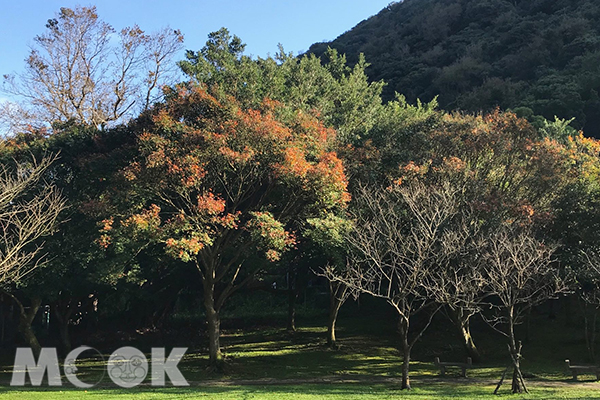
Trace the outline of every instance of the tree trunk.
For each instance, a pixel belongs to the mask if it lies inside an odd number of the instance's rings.
[[[336,340],[335,327],[339,311],[345,300],[345,292],[347,291],[347,287],[341,288],[342,284],[330,282],[330,303],[328,325],[328,333],[327,342],[328,346],[332,348],[336,348]]]
[[[588,307],[589,306],[584,302],[584,324],[586,344],[590,361],[594,363],[596,359],[595,354],[596,331],[598,310],[596,307],[592,306]],[[591,321],[590,318],[590,313],[591,315]],[[591,307],[591,312],[589,310]]]
[[[411,347],[409,344],[408,336],[409,328],[408,323],[405,319],[401,318],[399,325],[400,331],[402,338],[403,362],[402,367],[401,390],[411,390],[409,374],[410,368],[410,357]]]
[[[470,331],[470,315],[464,312],[464,310],[459,308],[459,309],[450,311],[455,325],[458,329],[461,336],[462,342],[465,349],[467,353],[468,357],[470,357],[475,364],[481,361],[481,356],[475,344]]]
[[[208,326],[209,348],[209,366],[211,369],[220,370],[222,366],[222,354],[220,350],[220,318],[219,313],[215,305],[215,286],[211,279],[203,279],[204,295],[204,302]]]
[[[293,278],[292,272],[288,272],[288,308],[287,331],[290,332],[296,332],[295,316],[296,318],[296,301],[298,296],[297,281],[297,277]]]
[[[511,390],[513,394],[525,392],[528,393],[520,368],[521,348],[522,347],[521,342],[517,343],[515,338],[514,327],[514,310],[510,307],[508,316],[509,330],[509,351],[511,356],[511,360],[513,364],[513,372]]]
[[[516,349],[511,349],[511,356],[513,360],[513,372],[511,390],[513,394],[519,393],[523,393],[523,388],[521,384],[520,373],[520,355]]]
[[[41,305],[41,298],[34,297],[30,299],[31,305],[27,310],[19,300],[13,297],[18,306],[19,312],[19,318],[18,329],[29,346],[37,357],[41,351],[41,347],[33,330],[32,325],[34,319]]]
[[[69,321],[73,311],[72,302],[72,298],[67,300],[60,300],[56,301],[53,308],[54,314],[58,323],[59,333],[59,337],[62,349],[65,355],[69,353],[72,347],[69,332]]]
[[[511,334],[510,339],[509,350],[511,358],[513,365],[513,372],[511,390],[512,394],[518,393],[522,393],[523,389],[521,385],[521,382],[519,378],[520,370],[520,366],[519,353],[517,350],[515,341],[514,334],[511,326]]]

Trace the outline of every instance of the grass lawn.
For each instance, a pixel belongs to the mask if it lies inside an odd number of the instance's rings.
[[[8,390],[0,392],[0,399],[32,400],[41,399],[140,399],[271,399],[275,400],[292,399],[337,399],[341,400],[406,398],[415,400],[456,398],[461,399],[495,399],[499,397],[492,394],[493,386],[467,385],[456,385],[452,383],[423,383],[411,391],[400,391],[396,385],[318,384],[286,385],[256,385],[217,387],[197,386],[186,388],[168,388],[154,389],[146,388],[124,389],[94,389],[86,391],[80,390],[41,390],[25,389],[17,391]],[[580,387],[554,388],[540,387],[532,388],[530,395],[510,395],[506,393],[503,397],[514,399],[600,399],[600,387]]]
[[[206,372],[207,358],[205,351],[191,348],[178,367],[192,386],[181,388],[153,388],[146,382],[135,389],[120,389],[105,377],[101,384],[87,391],[71,387],[64,378],[64,388],[13,388],[9,386],[12,368],[8,361],[0,370],[0,399],[172,399],[378,399],[403,398],[428,400],[449,398],[470,399],[496,399],[492,392],[507,363],[506,345],[504,339],[480,326],[475,336],[486,361],[468,372],[468,379],[459,377],[457,371],[452,371],[442,379],[432,363],[434,356],[439,356],[444,360],[464,360],[464,354],[452,327],[441,318],[416,346],[411,364],[412,391],[399,390],[401,359],[396,348],[393,319],[372,315],[368,318],[341,318],[339,333],[341,348],[337,350],[328,349],[324,344],[325,331],[321,321],[307,322],[293,335],[280,328],[261,328],[224,331],[222,343],[227,362],[225,371],[220,374]],[[510,383],[506,381],[501,390],[502,397],[514,399],[600,399],[600,385],[589,376],[585,382],[571,382],[564,364],[565,357],[580,362],[585,361],[585,344],[578,324],[565,325],[541,315],[530,325],[534,328],[527,334],[522,326],[520,337],[531,337],[524,345],[523,369],[531,395],[509,395]],[[90,361],[87,366],[88,379],[103,372],[104,364]]]

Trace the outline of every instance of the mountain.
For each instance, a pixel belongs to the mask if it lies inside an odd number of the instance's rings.
[[[575,118],[572,126],[584,130],[587,135],[600,137],[600,0],[406,0],[394,3],[329,43],[315,43],[308,52],[320,55],[330,46],[345,54],[351,63],[357,61],[359,53],[364,53],[370,65],[367,71],[371,80],[385,80],[388,84],[383,95],[389,99],[397,92],[405,95],[410,102],[419,99],[427,101],[438,95],[440,106],[445,109],[458,109],[470,111],[488,110],[498,106],[503,109],[513,109],[523,116],[541,115],[553,120],[555,116],[568,119]]]

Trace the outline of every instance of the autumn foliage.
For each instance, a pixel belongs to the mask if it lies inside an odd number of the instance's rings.
[[[332,209],[343,207],[349,200],[345,175],[341,161],[331,149],[336,132],[326,128],[312,116],[300,112],[289,114],[276,102],[265,100],[260,110],[242,110],[233,97],[219,99],[200,85],[179,88],[167,93],[168,101],[153,112],[150,125],[140,133],[138,141],[140,154],[122,173],[124,180],[147,192],[151,203],[121,222],[121,226],[144,230],[153,229],[164,243],[169,254],[188,262],[206,248],[212,246],[228,231],[236,231],[235,240],[250,240],[270,261],[279,259],[280,253],[294,244],[300,217],[317,217]],[[104,232],[103,243],[109,243],[108,232]]]
[[[579,135],[568,137],[567,143],[562,143],[555,139],[541,136],[538,131],[525,120],[512,113],[497,111],[483,115],[445,114],[432,129],[422,132],[418,140],[425,144],[412,154],[413,160],[401,164],[391,177],[396,185],[411,179],[435,181],[452,181],[465,187],[464,195],[471,199],[471,204],[487,221],[548,224],[553,217],[555,203],[569,186],[581,180],[597,176],[599,147],[598,141]]]

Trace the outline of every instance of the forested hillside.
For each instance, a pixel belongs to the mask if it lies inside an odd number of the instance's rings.
[[[573,127],[583,128],[587,135],[600,137],[600,2],[592,0],[408,0],[398,3],[393,3],[376,15],[362,22],[330,43],[316,43],[308,51],[320,55],[330,46],[347,55],[349,62],[355,62],[362,51],[371,65],[367,71],[371,80],[383,80],[388,83],[383,95],[390,99],[396,91],[404,94],[410,102],[418,98],[427,101],[438,95],[441,108],[473,111],[488,110],[496,107],[516,109],[523,116],[537,114],[553,120],[555,115],[561,118],[574,118]]]

